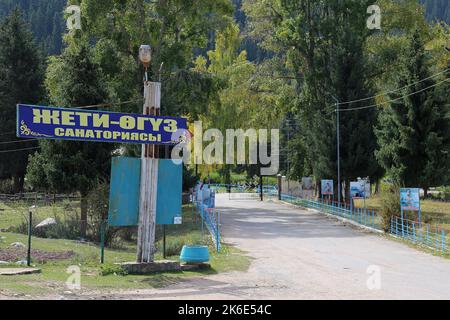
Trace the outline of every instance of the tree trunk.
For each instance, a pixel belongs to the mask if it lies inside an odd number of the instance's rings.
[[[381,183],[380,185],[380,180],[376,180],[375,185],[375,195],[378,195],[380,192],[380,187]]]
[[[231,183],[231,170],[230,165],[225,165],[225,184],[230,185]]]
[[[345,201],[343,202],[349,202],[350,198],[351,198],[350,195],[350,179],[346,178],[344,179],[345,183],[344,196]]]
[[[24,191],[25,176],[23,175],[22,174],[19,178],[19,184],[20,192],[24,192],[25,190]]]
[[[429,187],[425,187],[423,188],[424,192],[424,199],[427,199],[428,197],[428,193]]]
[[[18,175],[14,175],[13,178],[13,193],[16,194],[20,193],[21,192],[20,183],[20,177]]]
[[[88,206],[87,200],[87,196],[85,195],[81,195],[80,207],[81,217],[81,222],[80,235],[82,238],[86,238],[87,230],[87,204]]]

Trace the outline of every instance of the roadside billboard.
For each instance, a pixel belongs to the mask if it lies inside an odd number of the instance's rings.
[[[358,181],[350,183],[350,194],[352,198],[369,198],[370,196],[370,183],[365,180],[358,180]]]
[[[60,108],[18,104],[17,109],[17,137],[21,138],[42,139],[50,139],[99,142],[143,144],[165,144],[174,145],[181,141],[173,141],[173,137],[181,130],[187,130],[187,120],[183,118],[165,117],[160,117],[144,115],[88,110],[72,108]]]
[[[418,188],[402,188],[400,191],[400,196],[401,210],[404,211],[420,211],[420,189]]]
[[[314,187],[314,182],[312,177],[303,177],[302,180],[302,196],[308,198],[310,198],[314,196],[315,186]]]
[[[302,180],[302,190],[305,191],[312,191],[314,190],[314,186],[313,179],[312,177],[303,177]]]
[[[321,183],[321,191],[322,195],[334,195],[334,184],[333,180],[322,180]]]

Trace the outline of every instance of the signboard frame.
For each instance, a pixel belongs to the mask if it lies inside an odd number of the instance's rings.
[[[139,207],[141,175],[141,158],[119,157],[112,158],[110,196],[108,219],[109,225],[113,227],[118,227],[137,226],[139,223]],[[183,165],[181,160],[159,159],[152,159],[159,162],[158,169],[158,185],[156,215],[156,225],[173,225],[178,223],[182,217],[182,183]]]
[[[330,196],[334,196],[334,180],[330,180],[324,179],[322,180],[321,181],[321,193],[323,197],[325,195]],[[324,188],[328,185],[330,187],[327,189]]]
[[[313,198],[315,189],[314,181],[313,177],[302,177],[301,183],[302,189],[302,193],[304,198],[305,198],[305,194],[307,194],[308,199]]]
[[[168,145],[173,145],[181,142],[171,140],[176,136],[182,137],[179,132],[188,130],[187,119],[183,118],[124,113],[76,108],[68,108],[17,104],[17,137],[32,139],[47,139],[94,142],[141,144]]]
[[[419,227],[421,227],[421,215],[420,192],[420,188],[400,188],[400,204],[402,224],[403,225],[404,217],[404,213],[407,211],[418,212],[418,217]],[[402,227],[402,233],[403,231],[403,226]]]

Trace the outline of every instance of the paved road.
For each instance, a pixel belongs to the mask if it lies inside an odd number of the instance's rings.
[[[253,260],[248,272],[234,272],[193,279],[161,289],[127,293],[121,298],[178,299],[450,299],[450,261],[424,253],[378,235],[360,231],[317,213],[278,203],[262,203],[255,201],[229,201],[226,196],[218,196],[217,203],[223,213],[223,229],[226,241],[235,245],[248,253]],[[367,281],[373,274],[368,274],[369,266],[375,266],[375,274],[380,271],[380,289],[373,289],[377,282],[370,281],[372,290],[368,288]]]

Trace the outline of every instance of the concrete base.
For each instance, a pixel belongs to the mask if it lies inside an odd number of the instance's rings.
[[[158,261],[151,263],[142,263],[132,262],[124,263],[120,264],[122,268],[128,272],[128,274],[135,275],[142,275],[158,273],[163,272],[171,272],[182,271],[181,266],[179,262],[164,260],[162,261]]]
[[[41,271],[40,269],[32,268],[0,268],[0,276],[2,275],[7,276],[24,275],[40,273]]]
[[[195,271],[211,269],[211,265],[206,263],[201,263],[199,264],[185,264],[181,265],[181,269],[184,271]]]

